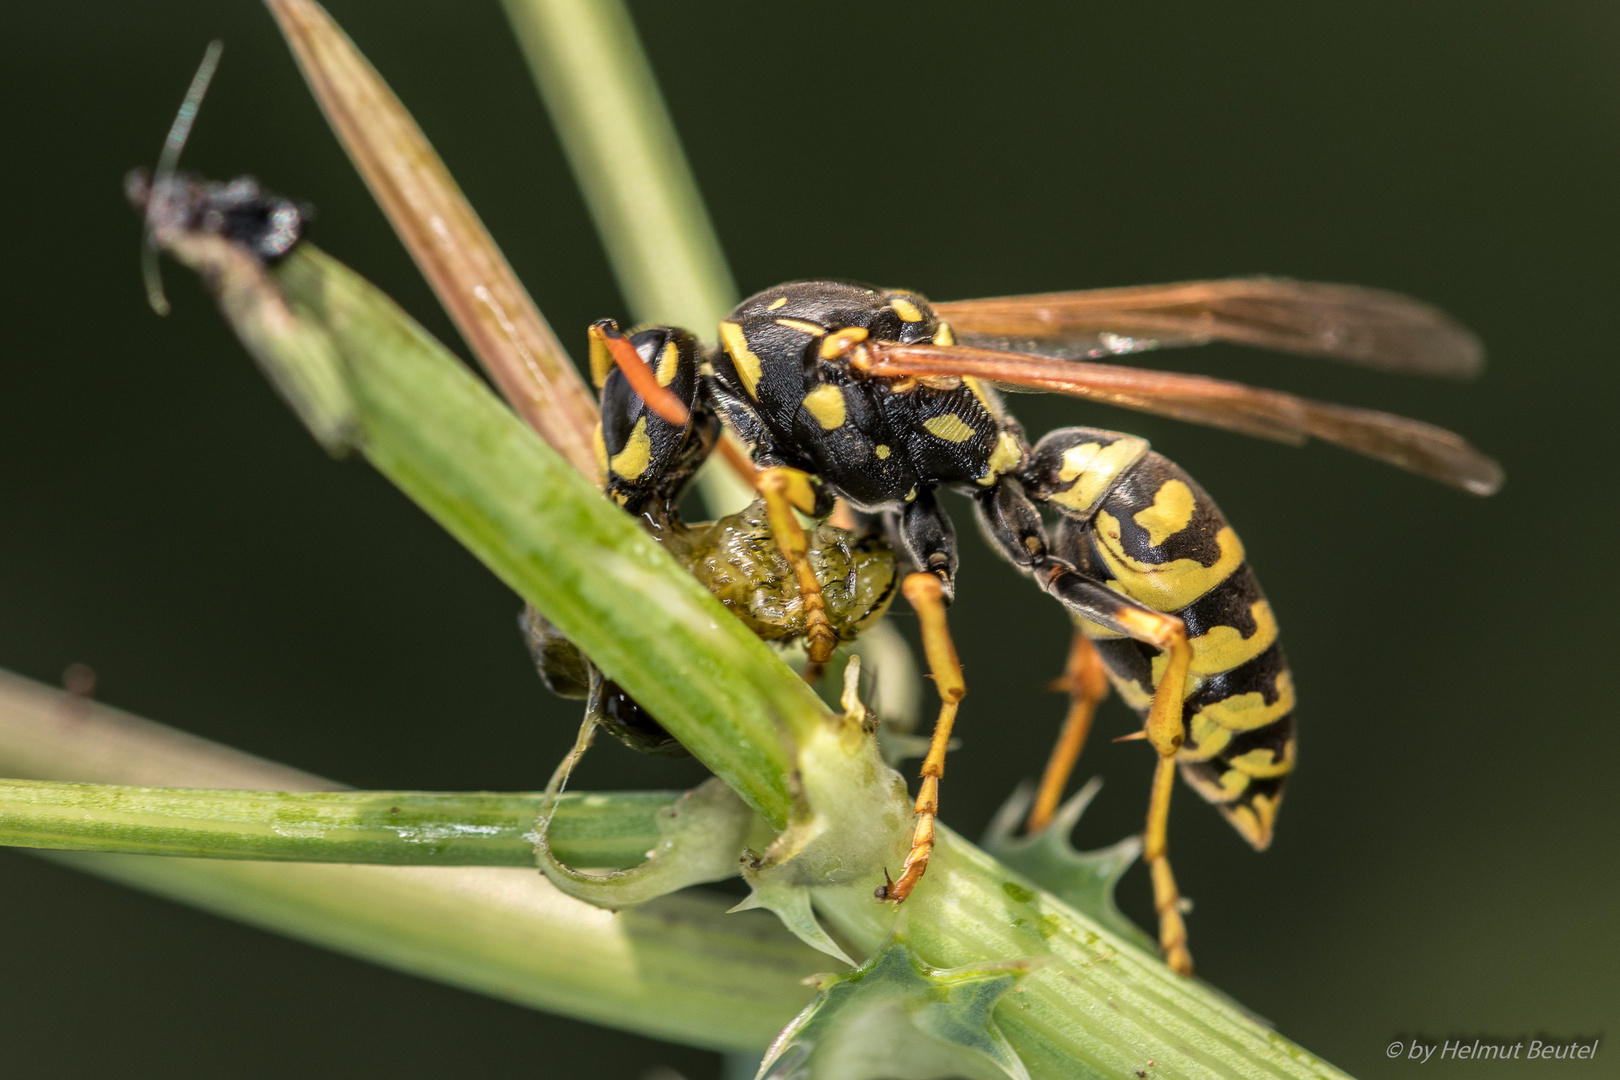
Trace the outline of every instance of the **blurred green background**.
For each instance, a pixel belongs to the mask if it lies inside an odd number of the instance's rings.
[[[1612,451],[1620,226],[1620,9],[1612,4],[1383,3],[1188,5],[631,4],[742,289],[828,275],[914,288],[940,299],[1262,272],[1395,288],[1439,303],[1482,334],[1492,361],[1476,386],[1434,385],[1225,347],[1148,360],[1404,413],[1457,428],[1505,462],[1508,488],[1483,502],[1326,447],[1293,450],[1060,400],[1022,396],[1012,404],[1032,432],[1079,421],[1138,431],[1200,478],[1239,529],[1281,620],[1300,691],[1301,757],[1273,850],[1257,857],[1194,795],[1179,793],[1170,836],[1201,974],[1312,1050],[1361,1077],[1396,1077],[1419,1067],[1384,1054],[1402,1036],[1596,1035],[1613,1028],[1620,1001],[1615,712],[1616,460]],[[578,707],[549,697],[533,675],[515,628],[516,600],[365,465],[329,463],[273,396],[192,279],[170,267],[171,318],[150,314],[137,275],[138,224],[119,194],[124,169],[152,161],[206,40],[226,40],[225,62],[186,156],[190,167],[222,178],[244,171],[320,209],[312,236],[385,288],[446,341],[461,345],[328,133],[264,11],[242,3],[13,4],[0,15],[4,361],[0,366],[0,665],[52,683],[70,661],[91,664],[106,702],[363,788],[534,789],[569,745]],[[92,880],[17,853],[0,853],[0,1072],[17,1076],[638,1076],[664,1063],[693,1080],[716,1075],[717,1057],[539,1014],[370,967]],[[414,111],[566,343],[581,354],[586,322],[625,311],[565,164],[497,5],[333,1],[332,10]],[[966,548],[954,623],[971,686],[944,795],[946,821],[974,836],[1018,780],[1037,773],[1063,708],[1041,685],[1060,668],[1066,635],[1061,611],[990,556],[961,513]],[[1143,746],[1108,744],[1132,719],[1112,701],[1080,769],[1109,779],[1079,832],[1084,847],[1139,829],[1151,761]],[[699,770],[603,746],[583,779],[596,787],[688,785]],[[1148,883],[1135,869],[1120,889],[1126,911],[1146,919]],[[1617,1074],[1607,1046],[1581,1075]]]

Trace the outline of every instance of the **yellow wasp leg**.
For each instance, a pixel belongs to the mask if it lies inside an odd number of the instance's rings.
[[[1152,877],[1155,907],[1159,918],[1160,948],[1168,965],[1182,975],[1192,975],[1193,963],[1187,947],[1187,933],[1181,910],[1181,899],[1167,856],[1167,823],[1175,770],[1175,756],[1185,738],[1182,710],[1192,653],[1183,622],[1176,617],[1124,606],[1114,613],[1115,620],[1130,636],[1160,649],[1167,657],[1167,666],[1157,686],[1143,732],[1160,756],[1157,763],[1144,836],[1144,858]]]
[[[1108,694],[1108,682],[1101,658],[1089,639],[1077,629],[1063,676],[1052,684],[1052,689],[1067,691],[1070,697],[1070,707],[1058,739],[1044,771],[1038,791],[1026,823],[1026,832],[1033,833],[1046,827],[1055,812],[1079,754],[1087,738],[1096,707]]]
[[[784,467],[772,467],[758,471],[757,486],[764,498],[769,526],[774,541],[794,569],[805,610],[805,632],[809,661],[816,666],[824,665],[830,658],[837,644],[837,637],[828,617],[821,587],[808,560],[808,539],[793,511],[794,507],[807,514],[814,514],[817,501],[816,493],[807,474],[800,470]]]
[[[1166,853],[1167,824],[1171,794],[1174,786],[1175,757],[1161,755],[1156,766],[1144,839],[1144,859],[1148,864],[1152,879],[1155,907],[1158,914],[1161,951],[1168,965],[1180,975],[1193,974],[1193,962],[1187,947],[1187,933],[1181,910],[1181,898]]]
[[[935,574],[919,572],[908,575],[902,586],[903,595],[918,613],[926,657],[942,702],[927,756],[920,770],[921,783],[914,810],[917,819],[911,848],[898,879],[879,887],[875,894],[880,901],[904,902],[925,873],[934,844],[935,822],[938,811],[938,786],[944,770],[945,758],[960,700],[967,693],[959,661],[947,624],[942,582]]]

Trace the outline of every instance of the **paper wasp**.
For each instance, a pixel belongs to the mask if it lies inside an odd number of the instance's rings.
[[[600,462],[607,492],[635,512],[654,491],[666,501],[714,445],[716,413],[750,450],[770,532],[792,568],[803,602],[802,632],[812,662],[823,662],[850,628],[828,611],[825,581],[794,511],[824,519],[839,496],[853,508],[857,534],[884,537],[899,555],[942,705],[922,774],[913,846],[899,876],[875,890],[879,900],[904,901],[924,874],[931,851],[945,751],[965,686],[945,621],[958,561],[953,526],[933,494],[942,485],[973,497],[980,526],[992,545],[1071,612],[1077,628],[1065,681],[1073,703],[1028,823],[1033,831],[1049,821],[1108,681],[1144,719],[1142,734],[1158,754],[1144,841],[1166,959],[1178,972],[1191,972],[1179,893],[1165,852],[1168,810],[1175,769],[1258,850],[1268,846],[1284,782],[1294,763],[1293,687],[1271,612],[1232,529],[1196,482],[1137,437],[1093,428],[1060,428],[1031,446],[994,387],[1050,391],[1292,443],[1316,437],[1483,496],[1500,486],[1500,467],[1453,433],[1414,420],[1199,376],[1147,371],[1094,362],[1102,356],[1224,340],[1414,374],[1460,377],[1476,373],[1483,357],[1477,339],[1438,310],[1397,294],[1350,286],[1250,278],[932,304],[916,293],[831,281],[795,282],[757,293],[719,325],[720,348],[707,356],[681,331],[658,327],[625,339],[609,320],[591,327],[593,378],[603,393]],[[1059,519],[1050,538],[1038,509],[1044,505]]]

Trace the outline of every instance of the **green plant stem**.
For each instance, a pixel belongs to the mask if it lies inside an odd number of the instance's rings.
[[[608,253],[623,293],[637,321],[679,325],[706,336],[736,301],[736,288],[630,15],[619,0],[502,0]]]
[[[379,290],[307,242],[277,266],[274,275],[295,312],[330,332],[348,367],[359,414],[362,448],[369,460],[522,597],[533,604],[714,772],[778,828],[786,824],[790,810],[790,751],[785,740],[810,729],[828,713],[813,691],[654,540],[498,401],[478,379]]]
[[[562,1014],[700,1046],[759,1051],[811,996],[798,980],[826,967],[825,958],[797,942],[763,913],[724,914],[731,900],[693,891],[614,915],[561,895],[534,869],[357,866],[44,852],[53,861],[394,968]],[[0,671],[0,773],[38,778],[242,788],[332,788],[333,783]]]
[[[606,249],[634,322],[681,326],[706,339],[738,300],[737,289],[631,17],[620,0],[502,0]],[[710,512],[718,516],[738,510],[755,496],[750,486],[717,458],[700,471],[697,483]]]
[[[545,800],[542,793],[284,792],[139,787],[0,779],[0,846],[216,858],[385,865],[534,867],[534,824]],[[680,792],[633,792],[613,794],[563,794],[551,822],[550,842],[559,859],[589,868],[635,866],[659,840],[656,813],[679,797]]]
[[[996,1007],[995,1018],[1034,1078],[1129,1077],[1152,1060],[1151,1077],[1273,1077],[1300,1080],[1349,1080],[1344,1074],[1243,1013],[1232,1001],[1201,982],[1174,974],[1164,964],[1012,872],[943,825],[927,876],[905,905],[906,941],[932,964],[942,967],[984,963],[987,959],[1032,958],[1045,961]],[[815,890],[816,907],[857,947],[874,951],[893,930],[890,915],[872,902],[869,889],[848,887]]]

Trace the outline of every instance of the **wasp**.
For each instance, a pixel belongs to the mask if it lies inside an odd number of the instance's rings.
[[[898,590],[898,568],[892,551],[881,535],[872,530],[852,531],[825,520],[806,537],[802,555],[808,574],[801,579],[776,538],[762,500],[711,523],[689,524],[681,516],[679,501],[696,472],[720,443],[721,421],[711,404],[706,382],[707,353],[693,335],[671,328],[651,328],[625,339],[610,322],[592,327],[593,377],[599,390],[600,420],[596,433],[597,466],[605,493],[631,515],[756,635],[767,641],[787,643],[824,627],[835,641],[850,642],[884,615]],[[635,750],[665,756],[686,756],[686,749],[617,684],[603,675],[531,605],[519,620],[537,667],[548,688],[561,696],[588,699],[587,711],[604,730]],[[651,399],[682,420],[667,422],[632,385],[633,376]],[[635,360],[618,367],[611,358],[613,349],[629,349]],[[747,462],[735,462],[746,476],[754,474]]]
[[[658,327],[626,338],[609,319],[590,328],[593,379],[602,392],[599,462],[608,494],[634,513],[670,493],[716,445],[716,417],[747,446],[770,537],[791,569],[803,607],[790,633],[804,636],[812,664],[823,663],[852,627],[794,511],[824,520],[840,498],[851,508],[855,533],[885,539],[901,562],[901,591],[918,612],[925,652],[942,702],[916,797],[913,843],[899,876],[876,888],[879,901],[902,902],[924,876],[932,849],[945,752],[966,686],[946,621],[958,564],[954,526],[935,496],[941,487],[967,494],[990,545],[1067,609],[1077,627],[1064,679],[1072,704],[1027,824],[1032,831],[1048,823],[1109,684],[1144,718],[1139,734],[1157,754],[1144,838],[1163,955],[1175,971],[1192,972],[1180,895],[1167,855],[1168,812],[1176,771],[1258,850],[1269,845],[1284,785],[1295,764],[1294,689],[1275,619],[1235,533],[1209,495],[1187,473],[1132,435],[1090,427],[1062,428],[1032,444],[1001,400],[998,388],[1054,392],[1295,444],[1316,437],[1483,496],[1503,479],[1499,465],[1453,433],[1415,420],[1206,377],[1144,370],[1098,361],[1154,348],[1227,341],[1421,375],[1469,376],[1483,363],[1478,339],[1439,310],[1395,293],[1343,285],[1245,278],[932,304],[917,293],[836,281],[795,281],[750,296],[719,324],[719,348],[706,354],[682,331]],[[1057,519],[1049,534],[1041,508]]]

